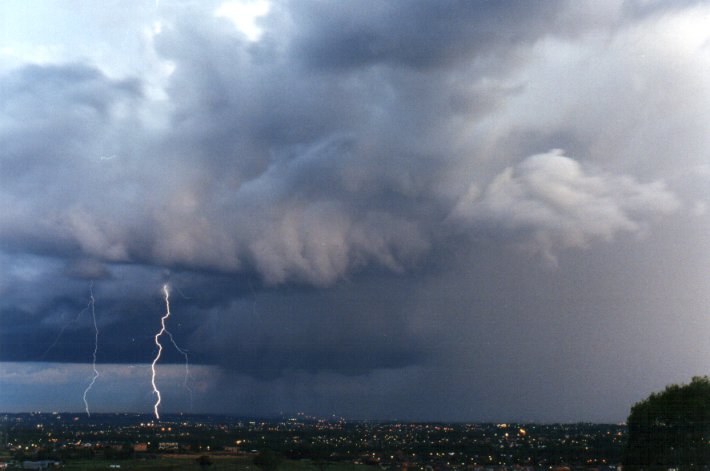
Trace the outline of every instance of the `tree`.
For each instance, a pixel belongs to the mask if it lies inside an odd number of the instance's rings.
[[[651,394],[648,398],[634,405],[627,420],[628,428],[628,438],[624,452],[623,463],[625,469],[650,469],[674,467],[690,468],[710,464],[710,379],[706,377],[693,377],[691,383],[684,385],[669,385],[663,392]]]

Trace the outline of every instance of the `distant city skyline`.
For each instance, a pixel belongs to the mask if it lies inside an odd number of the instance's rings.
[[[710,139],[710,2],[586,1],[314,1],[298,0],[73,2],[8,0],[0,3],[0,307],[0,411],[152,412],[156,401],[150,371],[165,309],[163,286],[170,288],[170,310],[155,379],[161,393],[161,413],[202,412],[272,417],[283,412],[365,419],[519,422],[623,422],[633,404],[667,385],[710,373]],[[93,294],[96,325],[87,306]]]
[[[327,420],[313,420],[301,416],[268,420],[239,419],[223,416],[167,416],[165,421],[157,422],[130,414],[105,414],[94,418],[56,414],[5,414],[0,417],[0,424],[10,430],[8,448],[16,455],[42,454],[65,462],[82,457],[99,463],[103,460],[115,459],[144,461],[151,452],[153,462],[182,457],[183,463],[195,453],[207,454],[214,453],[221,458],[241,456],[242,464],[250,463],[258,451],[266,449],[299,462],[300,469],[322,458],[325,449],[331,464],[374,465],[391,469],[436,467],[444,470],[495,465],[517,468],[524,464],[529,471],[561,464],[591,467],[608,466],[614,470],[622,459],[622,446],[627,435],[627,427],[610,424],[503,424],[418,423]],[[160,452],[172,455],[160,456]]]

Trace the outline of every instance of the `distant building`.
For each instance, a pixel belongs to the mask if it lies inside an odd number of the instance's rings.
[[[179,449],[179,444],[176,442],[160,442],[158,446],[158,449],[162,451],[178,451]]]
[[[148,451],[148,447],[147,443],[136,443],[133,448],[135,452],[146,452]]]
[[[60,463],[56,461],[44,460],[39,461],[22,461],[22,469],[39,470],[45,470],[50,468],[59,467]]]

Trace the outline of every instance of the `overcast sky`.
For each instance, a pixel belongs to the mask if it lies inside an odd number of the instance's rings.
[[[87,399],[93,411],[152,411],[153,400],[149,366],[157,350],[153,341],[165,309],[161,287],[170,284],[172,315],[167,326],[193,363],[186,382],[182,355],[168,344],[157,372],[165,411],[270,415],[296,412],[361,418],[429,420],[623,421],[631,405],[657,389],[710,372],[710,2],[649,0],[499,1],[153,1],[3,0],[0,7],[0,410],[83,410],[82,393],[93,375],[94,326],[87,305],[92,285],[98,329],[98,378]]]

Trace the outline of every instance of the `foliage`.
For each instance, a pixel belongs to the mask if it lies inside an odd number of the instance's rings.
[[[628,437],[623,460],[624,468],[635,469],[648,469],[674,467],[686,468],[710,464],[710,379],[706,377],[694,377],[688,385],[669,385],[663,392],[651,394],[648,398],[634,405],[627,420],[628,428]]]

